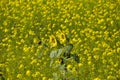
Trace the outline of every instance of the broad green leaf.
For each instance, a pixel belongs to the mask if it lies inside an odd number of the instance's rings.
[[[63,51],[62,47],[61,49],[58,49],[58,52],[56,57],[60,57],[63,52]]]
[[[50,58],[55,58],[57,56],[57,52],[59,51],[55,50],[53,51],[51,51],[50,56]]]
[[[64,49],[63,56],[69,58],[71,57],[71,54],[70,53],[73,47],[73,45],[72,44],[68,44],[68,45],[64,47]]]
[[[50,58],[56,58],[60,57],[63,52],[63,49],[61,48],[53,51],[51,51],[50,56]]]
[[[68,53],[70,53],[73,47],[73,45],[72,44],[68,44],[65,48],[65,52]]]
[[[66,69],[65,65],[60,65],[59,69],[60,67],[60,71],[61,70],[65,71],[65,67]]]

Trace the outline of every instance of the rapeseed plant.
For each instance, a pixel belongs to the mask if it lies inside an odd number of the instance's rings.
[[[40,0],[34,1],[26,0],[28,1],[20,0],[15,1],[11,0],[7,1],[8,0],[0,0],[0,16],[1,20],[0,25],[0,70],[3,76],[7,80],[12,80],[21,79],[25,80],[27,79],[32,80],[36,80],[40,79],[41,80],[70,79],[79,80],[79,79],[88,80],[115,80],[120,79],[119,61],[120,45],[120,35],[119,37],[120,32],[119,28],[120,24],[120,16],[119,11],[120,1],[118,0],[114,1],[114,0],[109,1],[109,0],[104,1],[102,0],[97,1],[93,0],[87,1],[89,0],[61,0],[63,1],[55,0]],[[50,55],[52,51],[55,51],[54,60],[51,67],[50,64],[51,60]],[[68,51],[63,51],[64,53],[60,53],[62,49],[68,47],[69,44],[73,45],[72,50],[66,49]],[[59,54],[63,56],[58,56],[61,58],[56,58],[56,54]],[[70,56],[64,54],[70,52]],[[55,73],[55,75],[52,74]],[[56,77],[57,74],[57,79]]]

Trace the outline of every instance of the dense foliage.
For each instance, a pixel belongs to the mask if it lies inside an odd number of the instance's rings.
[[[119,80],[120,78],[120,0],[0,0],[0,79],[4,80]]]

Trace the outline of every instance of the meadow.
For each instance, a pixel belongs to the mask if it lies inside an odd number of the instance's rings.
[[[120,0],[0,0],[0,80],[120,80]]]

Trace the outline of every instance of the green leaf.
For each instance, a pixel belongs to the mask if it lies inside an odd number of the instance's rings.
[[[59,58],[63,52],[63,48],[58,49],[53,51],[51,51],[50,56],[50,58]]]
[[[50,62],[50,66],[52,66],[53,62],[53,58]]]
[[[63,51],[62,47],[61,49],[58,49],[58,52],[56,57],[60,57],[63,52]]]
[[[68,44],[68,45],[64,47],[64,51],[65,50],[63,54],[64,57],[70,58],[71,56],[71,54],[70,53],[73,47],[73,45],[72,44]]]
[[[65,71],[65,65],[60,65],[59,69],[60,67],[60,71],[61,70]]]
[[[59,80],[59,75],[57,73],[53,73],[53,80]]]
[[[73,45],[72,44],[68,44],[65,48],[66,53],[70,53],[73,47]]]
[[[55,58],[57,56],[57,52],[59,51],[55,50],[53,51],[51,51],[50,56],[50,58]]]

